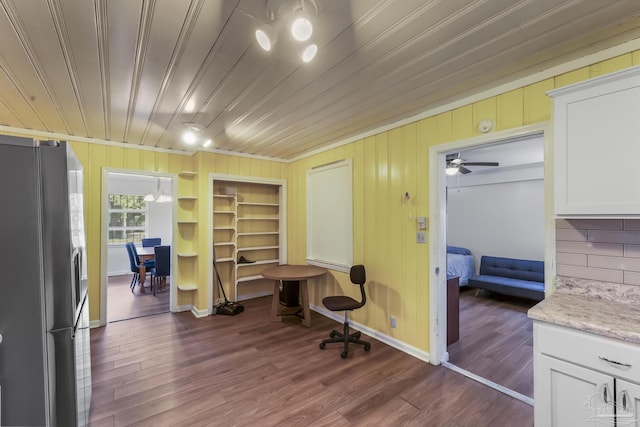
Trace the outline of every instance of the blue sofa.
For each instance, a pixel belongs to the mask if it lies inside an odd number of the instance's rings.
[[[536,300],[540,301],[544,299],[544,261],[538,261],[526,260],[489,256],[482,256],[480,266],[479,275],[469,279],[468,286],[474,288],[488,290],[493,292]]]

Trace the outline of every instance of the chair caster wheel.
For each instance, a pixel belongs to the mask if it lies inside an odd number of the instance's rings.
[[[322,341],[319,345],[320,350],[321,349],[324,349],[326,344],[323,342]]]
[[[347,357],[347,352],[343,351],[341,354],[341,358],[344,359],[348,358]]]
[[[370,352],[371,346],[370,344],[367,344],[364,346],[364,350],[368,352],[369,350]]]

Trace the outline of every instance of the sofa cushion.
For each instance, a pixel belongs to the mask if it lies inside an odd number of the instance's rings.
[[[539,282],[544,283],[544,262],[509,258],[486,256],[481,256],[480,276],[486,275],[489,276],[497,276],[533,282]]]

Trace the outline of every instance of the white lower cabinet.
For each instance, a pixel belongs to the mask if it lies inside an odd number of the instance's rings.
[[[623,426],[640,426],[640,350],[638,346],[591,334],[541,322],[534,322],[534,414],[536,427]]]

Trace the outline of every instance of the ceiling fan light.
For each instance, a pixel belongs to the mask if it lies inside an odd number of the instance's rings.
[[[187,130],[183,133],[182,137],[183,141],[188,144],[191,145],[195,144],[197,140],[198,136],[197,135],[194,131],[190,130]]]
[[[302,59],[305,63],[309,62],[314,58],[316,54],[318,49],[316,44],[311,44],[303,50],[302,55],[301,54]]]
[[[208,139],[204,141],[202,145],[205,148],[209,147],[210,145],[211,147],[212,141],[211,139]]]
[[[294,39],[300,41],[305,41],[309,40],[313,32],[313,27],[311,21],[305,16],[303,12],[299,9],[295,14],[291,26],[291,33]]]
[[[155,198],[152,192],[148,192],[144,197],[144,201],[147,202],[151,202],[155,201]]]
[[[446,167],[445,171],[446,175],[452,176],[457,174],[459,171],[458,166],[454,164],[448,164]]]

